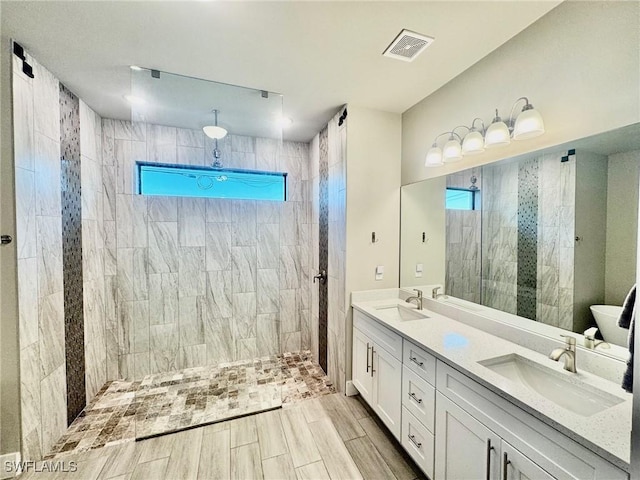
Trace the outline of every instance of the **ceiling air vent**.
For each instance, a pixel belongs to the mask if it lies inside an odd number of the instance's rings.
[[[408,62],[412,61],[427,47],[434,41],[434,38],[403,29],[383,53],[383,56],[385,56]]]

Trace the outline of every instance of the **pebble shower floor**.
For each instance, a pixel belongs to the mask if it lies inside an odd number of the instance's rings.
[[[139,381],[116,380],[107,383],[70,426],[46,458],[53,458],[63,454],[76,453],[152,436],[168,433],[279,407],[285,404],[333,393],[335,388],[320,366],[314,361],[310,351],[301,351],[221,364],[216,366],[197,367],[169,373],[150,375]]]

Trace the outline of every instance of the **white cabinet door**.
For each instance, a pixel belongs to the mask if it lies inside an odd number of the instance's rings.
[[[372,354],[374,373],[373,396],[374,400],[373,409],[397,439],[400,439],[401,429],[401,409],[402,373],[402,363],[397,359],[385,350],[375,345]]]
[[[373,343],[367,336],[358,329],[354,329],[352,368],[352,380],[354,385],[362,397],[367,403],[372,404],[373,398],[372,388],[373,382],[372,365],[370,352],[373,348]]]
[[[500,438],[493,432],[446,397],[437,392],[436,397],[435,473],[435,480],[495,480],[499,478],[500,467],[498,453],[500,446]]]
[[[555,478],[507,442],[502,439],[501,446],[502,478],[505,480],[555,480]]]

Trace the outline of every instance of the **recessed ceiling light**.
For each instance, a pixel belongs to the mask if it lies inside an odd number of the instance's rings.
[[[132,95],[125,95],[124,98],[132,105],[140,105],[145,103],[145,100],[139,97]]]
[[[138,71],[142,71],[143,69],[143,68],[136,65],[131,65],[130,68],[131,70]]]

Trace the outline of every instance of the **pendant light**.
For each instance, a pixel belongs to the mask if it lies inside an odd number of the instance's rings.
[[[209,125],[202,128],[204,132],[208,137],[212,139],[217,140],[224,138],[227,134],[227,130],[222,127],[218,126],[218,109],[213,110],[215,117],[215,125]]]

